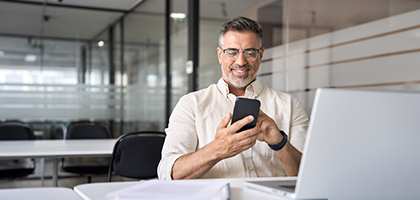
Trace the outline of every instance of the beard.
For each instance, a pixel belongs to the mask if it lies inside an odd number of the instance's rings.
[[[242,89],[249,85],[251,82],[255,80],[256,75],[252,66],[246,64],[246,65],[241,66],[237,65],[233,65],[229,66],[228,70],[223,72],[229,84],[236,88]],[[238,76],[234,75],[233,70],[244,70],[249,71],[243,76]]]

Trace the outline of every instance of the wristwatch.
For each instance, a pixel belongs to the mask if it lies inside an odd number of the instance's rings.
[[[286,144],[288,140],[288,138],[287,134],[283,133],[285,132],[281,130],[279,130],[282,135],[283,135],[283,139],[277,144],[273,145],[268,145],[272,150],[277,151],[282,149]]]

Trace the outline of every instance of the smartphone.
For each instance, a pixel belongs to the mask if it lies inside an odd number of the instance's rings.
[[[250,123],[242,127],[238,132],[240,132],[255,127],[257,122],[258,117],[260,108],[260,101],[256,99],[252,99],[241,97],[237,97],[234,108],[233,113],[231,124],[247,116],[252,115],[255,119]]]

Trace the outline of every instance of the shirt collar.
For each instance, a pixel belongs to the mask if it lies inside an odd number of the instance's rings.
[[[246,89],[244,97],[253,99],[257,98],[260,93],[262,92],[263,88],[262,84],[257,80],[254,81],[246,87]],[[225,96],[228,97],[229,93],[229,89],[228,84],[222,79],[224,78],[220,78],[217,84],[217,87],[220,92]]]

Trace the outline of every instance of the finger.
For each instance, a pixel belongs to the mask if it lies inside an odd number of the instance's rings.
[[[231,125],[231,129],[232,129],[236,132],[242,128],[244,126],[248,124],[254,120],[254,117],[252,115],[248,115],[250,116],[245,117],[242,119],[237,121]]]
[[[228,113],[218,126],[217,129],[226,128],[228,125],[231,119],[231,113]]]
[[[255,145],[258,135],[259,134],[253,134],[248,137],[241,138],[241,139],[237,141],[237,144],[239,148],[241,148],[242,151],[247,149],[253,146],[254,145]],[[241,132],[242,135],[245,131],[242,131],[244,132]]]
[[[234,135],[236,141],[239,142],[245,141],[245,143],[251,143],[257,140],[258,134],[258,129],[256,128],[252,128],[238,133]]]

